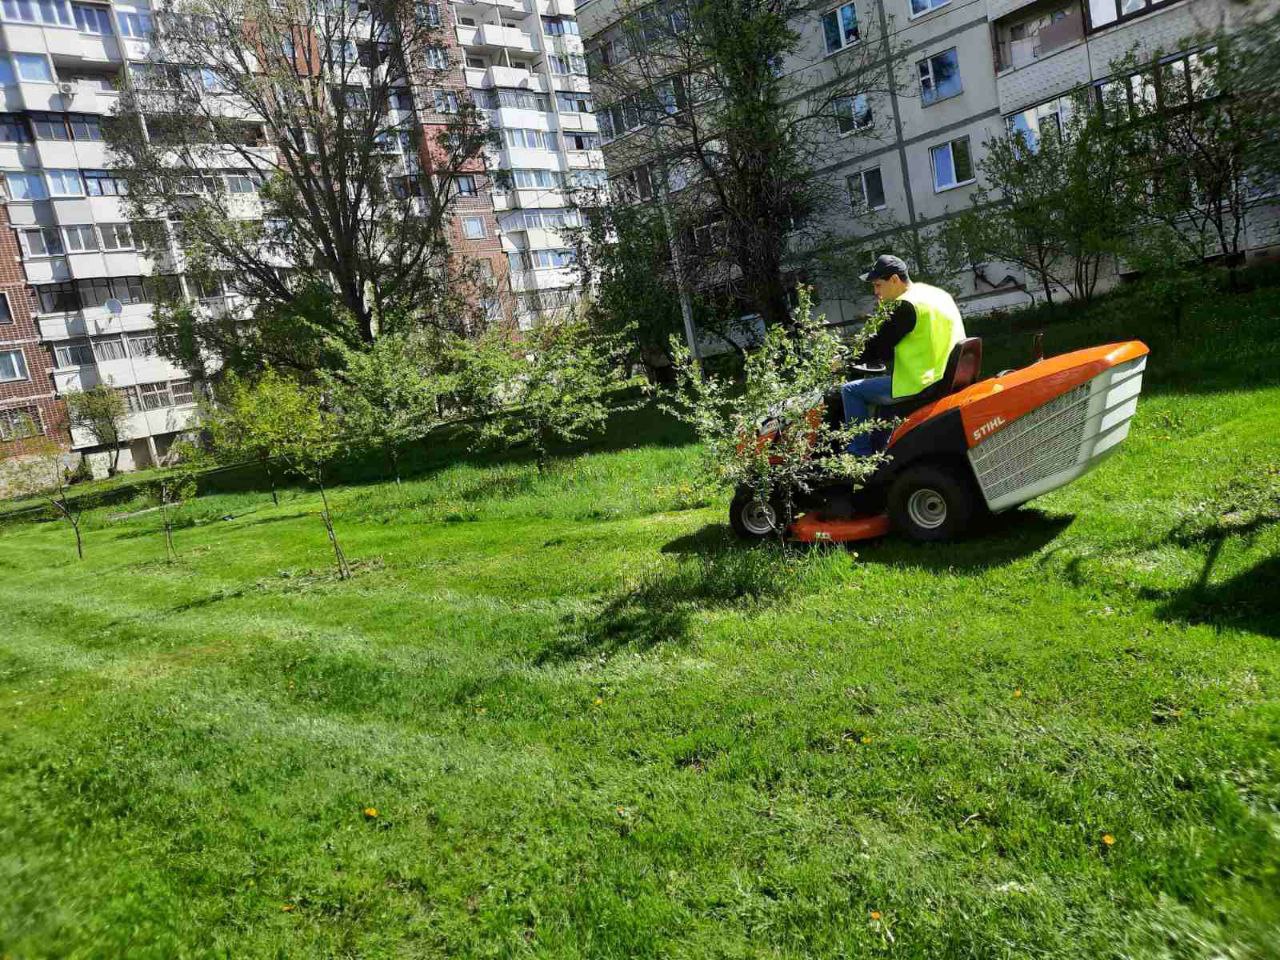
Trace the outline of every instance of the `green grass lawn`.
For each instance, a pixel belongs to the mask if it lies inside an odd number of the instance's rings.
[[[1280,952],[1280,522],[1280,296],[1271,291],[1204,314],[1195,337],[1154,330],[1150,383],[1128,444],[1097,473],[1000,519],[979,539],[928,548],[889,540],[851,550],[742,549],[728,538],[724,505],[691,486],[697,451],[652,413],[630,418],[593,450],[563,458],[546,477],[520,458],[427,459],[404,486],[356,481],[335,491],[336,520],[358,575],[334,581],[316,496],[294,489],[275,507],[262,489],[202,496],[175,537],[182,560],[167,564],[155,514],[112,520],[127,504],[89,513],[83,563],[64,524],[22,521],[0,530],[0,952],[15,957],[1046,957],[1273,958]],[[1081,324],[1050,332],[1057,348],[1131,332]],[[990,352],[1024,350],[1024,336]]]

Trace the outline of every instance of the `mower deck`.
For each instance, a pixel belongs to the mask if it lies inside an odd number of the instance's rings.
[[[804,543],[827,542],[850,542],[885,537],[891,530],[888,514],[871,514],[846,518],[824,519],[815,511],[803,515],[793,523],[787,532],[787,540]]]

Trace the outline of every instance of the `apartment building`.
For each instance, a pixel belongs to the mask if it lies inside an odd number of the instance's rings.
[[[0,443],[29,444],[34,432],[64,440],[68,435],[62,395],[105,382],[121,392],[129,408],[121,469],[155,465],[195,419],[198,383],[157,353],[152,309],[159,284],[177,284],[198,309],[238,309],[231,278],[208,291],[182,275],[182,254],[171,228],[164,242],[130,224],[121,197],[123,185],[110,171],[101,121],[115,110],[122,82],[143,89],[159,75],[151,52],[154,22],[146,0],[6,0],[0,7],[0,76],[6,101],[0,119],[0,174],[5,219],[0,234]],[[426,65],[439,80],[422,103],[406,93],[393,107],[424,126],[428,145],[464,97],[473,97],[501,138],[501,145],[454,180],[457,192],[451,226],[455,251],[475,261],[488,295],[483,306],[490,317],[514,318],[525,328],[577,301],[577,272],[564,230],[580,223],[583,192],[604,185],[604,167],[573,0],[495,0],[421,5],[439,31],[440,45]],[[229,169],[210,171],[243,206],[235,215],[255,217],[257,179]],[[71,453],[86,454],[99,473],[111,457],[84,429],[69,432]],[[394,144],[406,177],[420,173],[424,159]]]
[[[1035,136],[1045,125],[1060,123],[1067,103],[1062,96],[1082,85],[1136,82],[1111,76],[1113,62],[1130,50],[1167,57],[1173,75],[1186,77],[1194,70],[1197,51],[1180,47],[1187,37],[1222,24],[1232,26],[1258,9],[1222,0],[830,0],[812,4],[793,22],[801,37],[800,48],[779,66],[797,100],[836,84],[843,59],[866,55],[864,44],[883,43],[887,35],[896,58],[888,89],[848,97],[832,120],[820,170],[842,201],[826,218],[838,255],[846,251],[851,264],[867,262],[891,242],[902,243],[902,227],[926,241],[952,215],[969,205],[987,142],[1016,128]],[[953,278],[951,285],[967,312],[1023,304],[1042,293],[1017,267],[995,264],[974,275]],[[621,12],[636,10],[630,0],[590,0],[580,8],[588,49],[615,58]],[[868,302],[846,283],[825,285],[819,280],[817,293],[829,322],[849,321],[864,313]],[[1248,247],[1259,252],[1280,246],[1280,218],[1274,206],[1253,209],[1248,225]],[[623,140],[631,132],[606,122],[604,152],[614,182],[629,174]],[[678,17],[679,3],[656,3],[644,15]],[[911,249],[895,251],[911,259]],[[599,104],[603,116],[611,105]]]
[[[502,309],[525,329],[576,304],[580,292],[574,253],[565,231],[582,225],[583,203],[605,184],[604,164],[574,0],[482,0],[449,4],[451,54],[460,67],[460,84],[484,112],[499,137],[501,146],[489,152],[484,183],[463,183],[463,202],[454,223],[458,248],[485,261],[510,304]]]
[[[63,394],[105,383],[120,390],[129,411],[119,463],[124,469],[158,463],[178,434],[189,426],[195,411],[195,387],[188,373],[158,356],[151,309],[153,277],[162,272],[168,252],[142,249],[121,202],[121,183],[110,173],[101,120],[116,107],[120,70],[148,57],[151,13],[146,4],[69,2],[65,0],[11,0],[0,6],[0,78],[5,96],[0,120],[0,174],[6,216],[0,228],[0,286],[8,319],[0,334],[0,443],[17,433],[37,430],[61,441],[67,439]],[[103,470],[110,456],[87,431],[75,427],[69,432],[71,452],[88,455],[97,470]],[[19,343],[24,360],[14,361]]]

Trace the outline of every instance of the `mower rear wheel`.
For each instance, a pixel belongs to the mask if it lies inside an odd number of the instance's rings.
[[[772,498],[764,502],[759,501],[752,490],[744,487],[737,490],[730,507],[730,525],[736,535],[745,540],[760,540],[778,535],[782,521],[781,504]]]
[[[961,535],[968,529],[977,508],[977,498],[972,484],[956,469],[941,464],[925,463],[908,468],[895,479],[889,489],[887,504],[890,521],[898,532],[916,541],[931,542],[949,540]]]

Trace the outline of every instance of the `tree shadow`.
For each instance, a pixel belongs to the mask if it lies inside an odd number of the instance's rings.
[[[1204,526],[1191,519],[1174,528],[1163,541],[1185,548],[1206,547],[1204,560],[1194,582],[1176,590],[1144,589],[1140,592],[1144,599],[1163,601],[1156,614],[1162,619],[1252,630],[1270,636],[1280,635],[1280,556],[1270,556],[1223,582],[1211,585],[1210,580],[1227,543],[1236,538],[1249,545],[1261,534],[1280,523],[1280,501],[1267,502],[1264,495],[1257,503],[1251,504],[1252,515],[1230,511]]]
[[[1166,620],[1242,629],[1280,638],[1280,556],[1271,556],[1260,561],[1251,568],[1221,583],[1210,585],[1206,582],[1221,548],[1211,551],[1196,582],[1180,590],[1172,591],[1142,591],[1146,597],[1165,601],[1157,610],[1157,616]]]
[[[786,593],[795,581],[795,572],[784,552],[773,548],[747,549],[732,547],[703,553],[693,552],[682,555],[674,568],[646,577],[638,584],[606,600],[602,606],[565,617],[557,636],[533,655],[536,666],[547,666],[581,659],[607,657],[621,651],[645,652],[659,646],[686,641],[694,615],[767,602]]]

